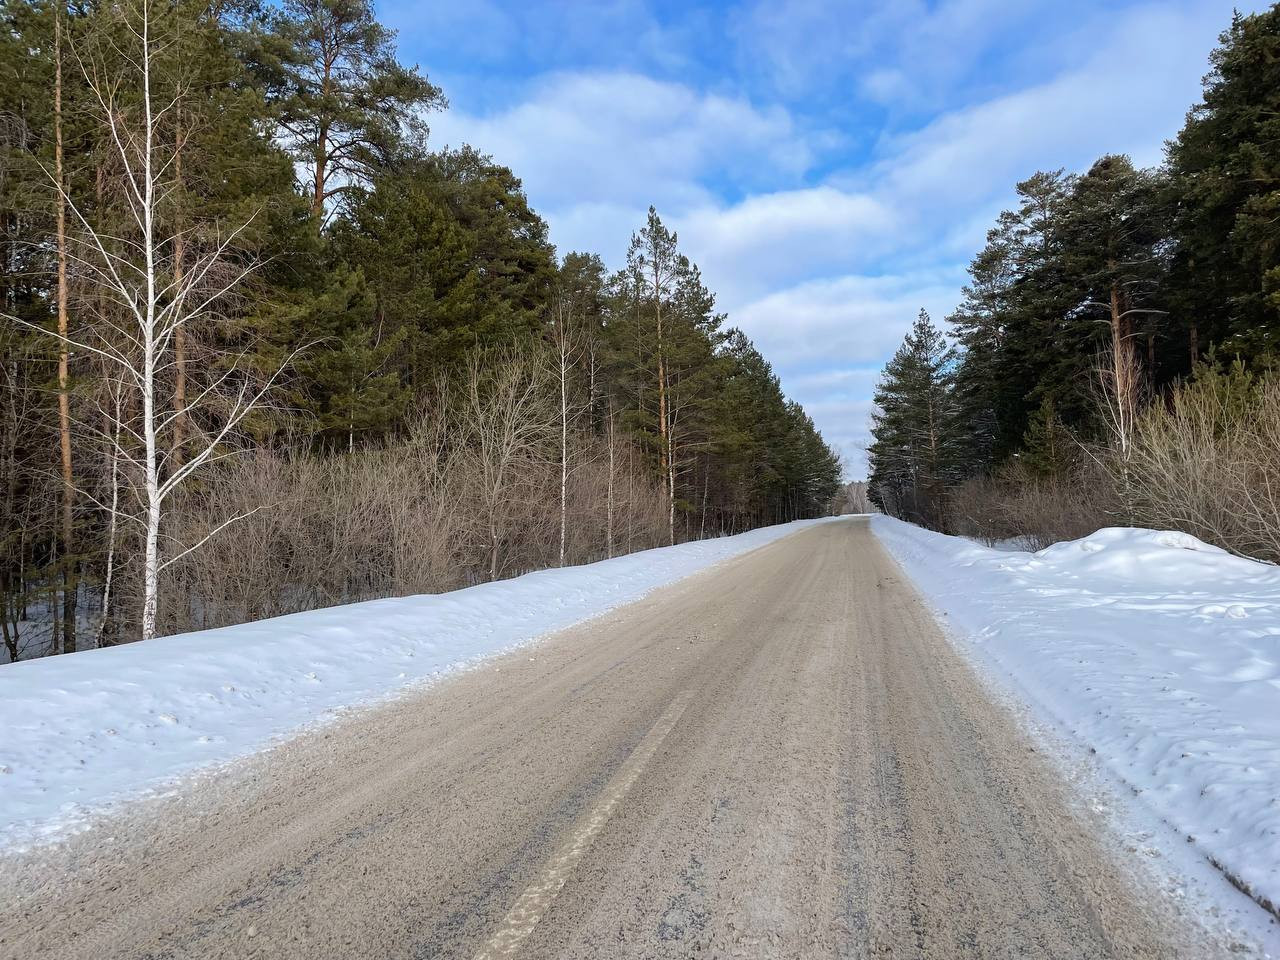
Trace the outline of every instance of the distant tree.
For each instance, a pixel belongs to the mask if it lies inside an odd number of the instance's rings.
[[[1051,398],[1046,396],[1031,418],[1023,442],[1019,460],[1028,472],[1038,477],[1057,477],[1066,475],[1077,459],[1074,439],[1058,418]]]
[[[868,449],[871,465],[870,488],[873,499],[884,511],[940,529],[945,524],[944,501],[947,483],[954,478],[957,438],[954,410],[954,381],[956,354],[925,310],[921,310],[910,332],[886,367],[874,396],[877,411],[873,416],[873,442]]]

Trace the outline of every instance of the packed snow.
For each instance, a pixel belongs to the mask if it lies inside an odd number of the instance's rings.
[[[253,753],[294,732],[336,716],[346,708],[374,701],[600,614],[717,563],[762,546],[819,521],[800,521],[737,535],[646,551],[583,566],[549,570],[442,594],[377,600],[137,643],[0,666],[0,847],[19,848],[65,835],[89,822],[95,814],[123,801],[170,789],[181,776]]]
[[[1143,804],[1184,835],[1257,900],[1280,908],[1280,568],[1232,555],[1186,534],[1114,527],[1033,553],[992,549],[878,515],[872,529],[951,626],[953,635],[1010,675],[1027,699],[1077,740],[1096,751],[1107,768],[1134,789]]]

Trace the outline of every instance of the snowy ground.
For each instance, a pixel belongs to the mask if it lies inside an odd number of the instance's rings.
[[[183,775],[252,753],[301,728],[331,719],[347,708],[380,699],[502,651],[595,616],[723,560],[747,552],[818,521],[801,521],[728,537],[647,551],[590,565],[540,572],[440,595],[377,600],[128,645],[0,666],[0,847],[17,848],[66,835],[115,803],[167,790]]]
[[[879,516],[871,520],[876,534],[952,627],[953,634],[1009,675],[1032,706],[1077,741],[1094,750],[1111,773],[1129,785],[1147,807],[1183,835],[1259,902],[1280,908],[1280,568],[1235,557],[1184,534],[1113,527],[1033,554],[992,549]]]

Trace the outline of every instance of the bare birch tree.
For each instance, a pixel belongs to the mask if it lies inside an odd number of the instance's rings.
[[[577,415],[589,406],[589,400],[584,404],[571,397],[574,371],[581,359],[584,349],[581,336],[574,323],[578,307],[571,293],[561,290],[556,293],[553,305],[554,314],[551,335],[553,354],[554,375],[559,391],[559,455],[560,473],[559,542],[558,565],[565,566],[568,525],[568,493],[570,469],[570,428]]]
[[[256,385],[248,375],[241,355],[211,366],[207,381],[177,408],[162,397],[177,363],[175,343],[187,329],[212,321],[255,266],[232,258],[234,246],[248,222],[229,230],[218,228],[200,251],[189,251],[181,268],[174,256],[185,244],[176,232],[161,231],[162,214],[175,191],[175,145],[163,129],[184,93],[179,88],[161,96],[160,64],[176,38],[157,33],[154,0],[133,0],[109,9],[117,29],[72,51],[83,74],[90,105],[105,133],[114,164],[119,166],[124,225],[119,235],[94,222],[66,184],[53,175],[55,186],[75,228],[68,237],[67,258],[103,306],[94,323],[73,334],[59,329],[60,343],[99,358],[127,388],[132,401],[101,411],[108,428],[92,431],[114,447],[140,508],[135,512],[97,503],[113,517],[139,525],[143,545],[141,635],[145,639],[155,636],[161,571],[243,516],[230,516],[192,545],[161,544],[166,504],[176,491],[206,465],[228,454],[228,447],[243,420],[263,402],[276,376]],[[197,413],[208,428],[186,455],[176,454],[175,433]]]

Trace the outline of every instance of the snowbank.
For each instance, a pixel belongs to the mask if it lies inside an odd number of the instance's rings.
[[[346,707],[369,702],[635,600],[653,590],[820,521],[801,521],[728,537],[647,551],[584,566],[545,571],[444,594],[380,600],[302,613],[269,620],[0,667],[0,848],[59,837],[111,804],[161,790],[179,776],[259,750],[277,738],[333,716]]]
[[[1009,673],[1032,702],[1099,755],[1110,770],[1135,789],[1149,807],[1193,842],[1256,898],[1280,908],[1280,568],[1236,557],[1185,534],[1123,528],[1104,529],[1082,540],[1057,544],[1037,553],[1000,552],[877,515],[872,522],[876,535],[961,636]]]

